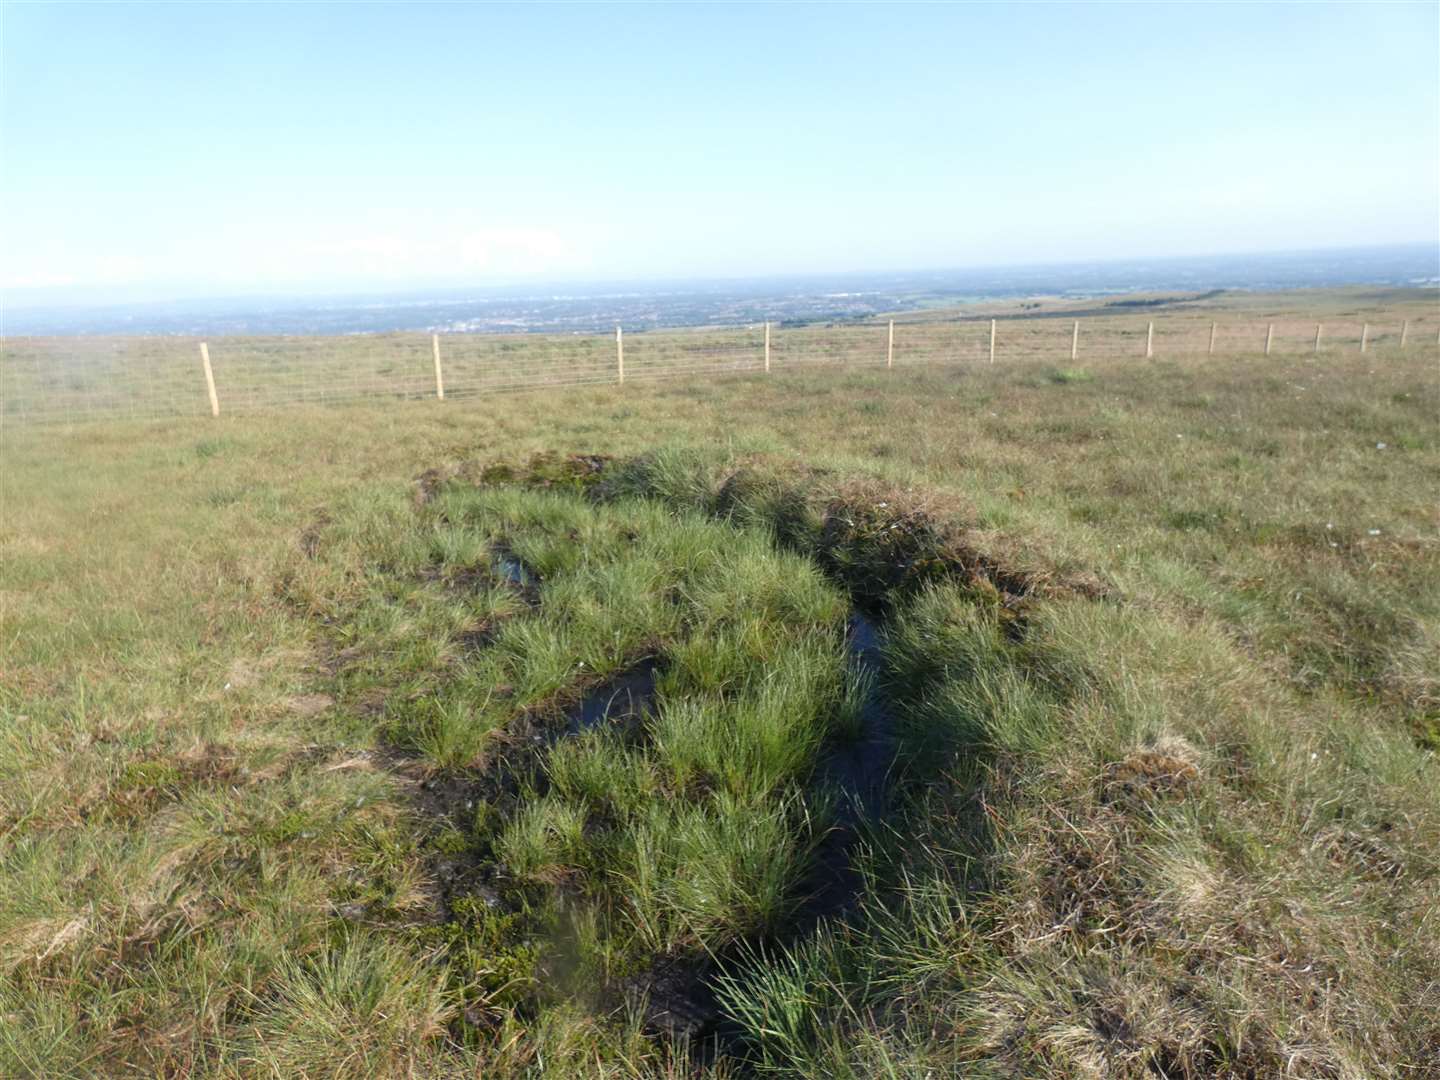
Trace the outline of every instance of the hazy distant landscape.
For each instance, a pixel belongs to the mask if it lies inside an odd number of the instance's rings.
[[[884,312],[1027,296],[1100,297],[1135,292],[1226,289],[1262,291],[1360,284],[1417,285],[1440,283],[1440,244],[1416,244],[1272,254],[1193,257],[887,273],[861,273],[668,282],[530,284],[406,293],[317,296],[255,296],[107,306],[4,306],[3,331],[6,335],[105,334],[341,334],[416,331],[462,333],[597,332],[619,325],[635,330],[775,321],[781,324],[860,319]]]

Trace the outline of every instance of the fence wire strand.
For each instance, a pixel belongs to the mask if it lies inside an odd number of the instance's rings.
[[[0,340],[0,421],[7,423],[73,422],[109,418],[151,419],[207,415],[210,408],[197,337],[111,336],[107,337],[19,337]],[[1437,342],[1440,318],[1310,321],[1289,317],[1270,320],[1214,320],[1197,312],[1160,319],[1091,317],[1075,320],[1060,317],[1004,318],[996,320],[994,361],[1048,361],[1060,365],[1094,358],[1265,355],[1314,357],[1399,346],[1420,347]],[[324,336],[221,337],[207,342],[221,413],[252,413],[300,405],[325,405],[367,400],[412,400],[438,396],[432,338],[419,332]],[[984,364],[991,360],[990,318],[897,318],[892,330],[887,322],[769,325],[769,369]],[[450,334],[438,338],[445,397],[463,398],[536,388],[612,384],[621,380],[614,334]],[[766,369],[766,326],[754,325],[624,333],[625,381],[757,373]]]

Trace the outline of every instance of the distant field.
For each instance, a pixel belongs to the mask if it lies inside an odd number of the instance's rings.
[[[1275,294],[1226,293],[1192,300],[1172,294],[1107,300],[1020,301],[896,314],[893,350],[886,318],[842,324],[771,325],[771,371],[818,365],[857,367],[987,363],[990,358],[990,318],[997,318],[995,362],[1069,361],[1073,347],[1078,359],[1145,356],[1152,321],[1155,356],[1209,355],[1213,322],[1215,352],[1263,354],[1269,339],[1272,356],[1314,354],[1319,323],[1321,354],[1371,348],[1398,345],[1403,329],[1409,346],[1434,342],[1440,329],[1440,299],[1434,289],[1353,289]],[[0,361],[0,417],[13,422],[205,415],[210,409],[197,338],[110,336],[6,339]],[[296,405],[429,397],[438,391],[429,334],[369,334],[326,337],[224,337],[208,342],[219,402],[223,412],[255,412]],[[614,335],[446,334],[440,344],[444,390],[452,398],[546,386],[604,384],[621,377]],[[753,326],[625,334],[625,379],[698,378],[764,369],[765,327]]]
[[[1440,1076],[1440,517],[1440,353],[1433,296],[1355,293],[1130,312],[1084,328],[1076,361],[1065,316],[999,323],[1015,350],[988,364],[989,321],[1019,309],[897,317],[895,370],[884,370],[887,323],[779,331],[768,379],[756,370],[758,331],[626,336],[627,383],[487,391],[507,352],[550,348],[554,374],[613,361],[613,340],[445,339],[455,393],[430,400],[428,340],[212,341],[223,415],[210,418],[191,341],[92,343],[115,371],[174,363],[173,406],[90,422],[3,425],[0,453],[0,1076],[393,1077],[585,1076],[1411,1078]],[[8,341],[5,378],[48,357],[53,342]],[[289,379],[291,408],[270,413],[262,388]],[[327,408],[364,356],[355,402]],[[363,393],[371,379],[411,388],[382,401]],[[1253,330],[1274,321],[1278,347],[1265,359]],[[683,370],[693,377],[631,380],[630,371]],[[1331,348],[1307,354],[1319,317]],[[1206,356],[1211,318],[1230,328]],[[1157,357],[1142,357],[1151,317]]]

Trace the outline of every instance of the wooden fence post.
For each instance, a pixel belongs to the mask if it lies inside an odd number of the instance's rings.
[[[432,334],[432,344],[437,400],[444,400],[444,389],[441,362],[440,349],[438,334]]]
[[[1399,344],[1399,348],[1405,348],[1408,336],[1408,330],[1409,320],[1407,319],[1402,322],[1402,327]]]
[[[1153,358],[1153,338],[1154,324],[1152,320],[1148,325],[1147,334],[1147,339],[1145,355],[1147,359]]]
[[[1213,355],[1215,347],[1217,327],[1217,323],[1212,321],[1210,329],[1208,350],[1207,355]]]
[[[990,326],[989,361],[993,365],[995,361],[996,337],[996,320],[992,318]]]
[[[1078,340],[1080,325],[1079,319],[1074,321],[1072,335],[1071,360],[1074,361],[1078,358]]]
[[[1273,322],[1267,325],[1267,334],[1264,355],[1268,357],[1271,353],[1273,337]]]
[[[1322,339],[1323,323],[1317,321],[1313,349],[1313,355],[1318,355]]]
[[[1368,323],[1364,323],[1362,326],[1362,334],[1360,346],[1360,351],[1362,354],[1366,352],[1368,340]]]
[[[200,349],[202,364],[212,415],[218,417],[220,413],[218,398],[207,343],[201,341]]]
[[[893,368],[894,338],[894,319],[889,320],[887,352],[887,368]]]
[[[764,325],[764,371],[768,374],[771,368],[771,334],[770,323],[767,321]]]
[[[616,330],[617,366],[618,383],[623,384],[624,378],[624,361],[623,338],[622,328],[617,325]]]

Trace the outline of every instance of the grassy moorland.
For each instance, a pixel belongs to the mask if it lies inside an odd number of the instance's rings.
[[[1440,1075],[1440,562],[1435,497],[1440,481],[1438,354],[1429,343],[1323,356],[1113,359],[774,374],[188,420],[7,430],[3,445],[3,690],[0,699],[0,1076],[811,1076],[1420,1077]]]
[[[1128,357],[1180,358],[1221,353],[1290,355],[1327,356],[1373,348],[1436,343],[1440,322],[1432,290],[1356,287],[1271,293],[1133,294],[1107,299],[1039,298],[894,313],[892,336],[889,315],[856,321],[759,324],[646,331],[625,327],[625,382],[706,378],[765,369],[767,336],[772,370],[789,372],[812,366],[965,365],[991,360],[990,320],[997,320],[993,358],[1002,363]],[[433,347],[438,345],[445,397],[455,399],[560,386],[599,385],[621,380],[614,334],[441,334],[410,332],[326,336],[223,336],[207,344],[221,414],[266,413],[287,407],[427,398],[438,395]],[[0,373],[0,424],[59,423],[198,417],[211,413],[198,338],[169,335],[6,337]]]

